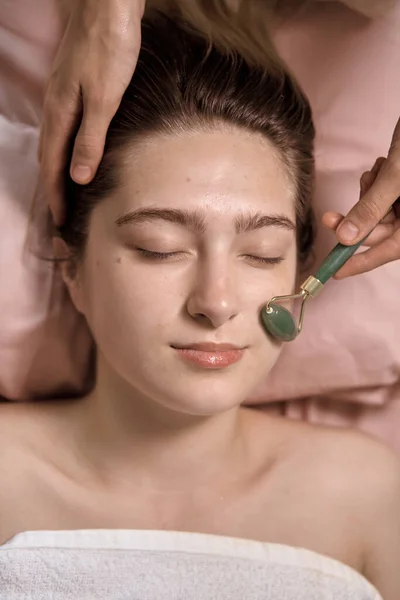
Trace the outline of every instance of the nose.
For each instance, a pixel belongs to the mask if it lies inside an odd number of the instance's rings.
[[[226,261],[217,262],[214,256],[214,260],[209,264],[204,264],[198,269],[196,280],[187,302],[187,311],[191,318],[211,328],[218,328],[228,321],[236,317],[239,311],[238,302],[237,286],[235,286],[234,277]]]

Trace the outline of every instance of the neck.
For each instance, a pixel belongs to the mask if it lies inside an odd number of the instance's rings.
[[[228,473],[238,473],[240,464],[244,462],[244,443],[242,435],[242,411],[237,408],[214,416],[195,416],[179,413],[151,400],[121,381],[114,375],[100,369],[96,388],[81,405],[84,414],[79,416],[82,437],[81,445],[93,468],[109,482],[134,482],[144,487],[184,491],[210,484]]]

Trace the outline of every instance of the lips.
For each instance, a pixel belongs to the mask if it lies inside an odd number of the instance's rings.
[[[214,343],[205,342],[182,346],[174,345],[173,347],[176,351],[181,359],[203,368],[212,369],[222,369],[237,363],[242,357],[246,348],[224,343]]]

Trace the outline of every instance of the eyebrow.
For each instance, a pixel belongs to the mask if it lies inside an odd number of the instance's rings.
[[[199,213],[178,209],[144,208],[128,212],[117,219],[116,224],[120,226],[127,224],[136,223],[151,222],[157,220],[162,220],[181,225],[196,232],[204,232],[205,228],[205,220]]]
[[[205,218],[197,212],[180,209],[167,209],[154,207],[150,208],[137,209],[129,212],[117,218],[116,225],[121,226],[128,224],[137,223],[152,222],[156,220],[161,220],[177,224],[185,227],[197,233],[204,233],[206,226]],[[284,215],[280,214],[265,214],[257,213],[248,215],[240,215],[235,218],[235,226],[237,234],[245,233],[267,227],[276,227],[292,231],[296,230],[296,225],[291,219]]]
[[[244,233],[260,229],[266,227],[272,227],[270,226],[281,228],[292,231],[296,231],[296,225],[290,218],[282,214],[265,214],[258,213],[251,215],[241,215],[235,219],[236,233]]]

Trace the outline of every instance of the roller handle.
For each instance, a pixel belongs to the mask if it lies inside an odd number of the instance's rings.
[[[338,243],[327,256],[315,274],[314,277],[324,284],[332,277],[336,274],[336,273],[349,259],[363,243],[366,238],[364,238],[356,244],[350,246],[346,246]]]
[[[350,246],[344,245],[338,243],[327,256],[315,274],[314,277],[324,285],[330,278],[334,276],[339,269],[346,263],[372,232],[375,228],[358,243]],[[392,210],[394,206],[391,206],[380,222],[381,223],[384,219]],[[400,202],[400,197],[399,197],[396,202]]]

